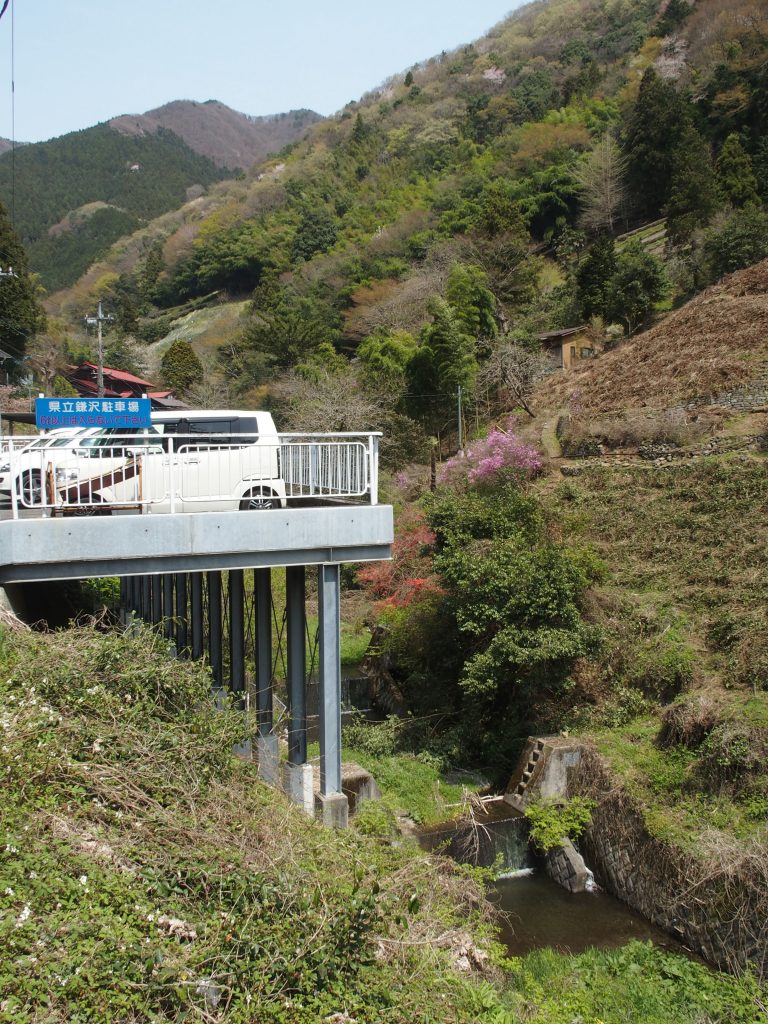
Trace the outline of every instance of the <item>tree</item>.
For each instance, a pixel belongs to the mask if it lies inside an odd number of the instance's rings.
[[[577,268],[575,274],[577,297],[582,315],[586,320],[596,315],[605,318],[609,301],[609,282],[616,269],[616,255],[613,241],[608,235],[601,235],[589,249],[586,255]]]
[[[364,376],[374,385],[399,395],[404,390],[406,366],[416,351],[417,342],[413,335],[403,330],[389,330],[381,328],[369,335],[358,348],[356,354],[362,365]]]
[[[687,242],[696,228],[706,225],[717,207],[717,199],[709,146],[691,122],[684,125],[673,156],[673,169],[666,202],[663,211],[667,221],[667,235],[672,244],[679,245]]]
[[[674,153],[680,138],[685,118],[685,108],[673,86],[665,82],[651,66],[643,74],[637,99],[626,121],[623,147],[627,162],[626,177],[633,199],[642,215],[655,216],[666,203],[674,166]]]
[[[477,384],[478,390],[496,391],[502,398],[506,409],[521,406],[532,418],[535,414],[530,405],[530,397],[535,386],[542,378],[550,367],[549,360],[539,352],[535,352],[525,348],[515,338],[507,338],[494,348],[488,360],[483,363],[478,371]]]
[[[293,242],[291,256],[294,261],[308,260],[317,253],[324,252],[333,246],[337,238],[337,229],[335,219],[328,211],[321,207],[314,209],[306,209],[302,214]]]
[[[667,6],[659,21],[655,34],[663,36],[673,33],[686,19],[690,14],[692,10],[692,4],[685,0],[668,0]]]
[[[181,397],[203,378],[203,366],[189,342],[183,339],[177,339],[171,345],[162,358],[161,365],[163,380],[166,386]]]
[[[628,242],[616,259],[616,270],[609,280],[607,291],[608,301],[606,311],[607,319],[626,324],[628,334],[632,334],[647,318],[654,304],[664,297],[668,288],[668,282],[662,261],[646,251],[639,238]]]
[[[4,207],[0,203],[0,268],[6,275],[12,267],[13,275],[0,277],[0,345],[18,361],[24,355],[28,341],[38,332],[44,329],[46,322],[45,314],[38,300],[38,287],[34,275],[30,274],[24,249],[10,222]]]
[[[496,316],[496,297],[488,287],[485,273],[478,267],[455,263],[449,274],[446,290],[446,298],[465,332],[477,339],[489,339],[495,336],[497,332]]]
[[[613,234],[616,222],[625,202],[626,194],[624,183],[627,161],[614,138],[607,132],[584,161],[577,169],[575,175],[580,187],[583,208],[579,221],[585,229],[594,233],[607,232]]]
[[[741,210],[737,210],[714,224],[704,235],[704,251],[710,263],[712,279],[716,279],[727,273],[746,267],[768,256],[768,212],[756,206],[749,206]]]
[[[421,330],[419,347],[407,365],[406,372],[411,398],[409,405],[434,424],[440,421],[453,406],[459,386],[467,396],[472,393],[478,366],[475,354],[475,339],[462,330],[462,325],[452,308],[444,299],[436,298],[428,306],[433,321]]]
[[[718,188],[723,199],[736,207],[742,207],[750,203],[758,202],[758,182],[753,170],[752,162],[749,155],[743,147],[737,134],[731,133],[727,137],[718,156],[715,166]]]

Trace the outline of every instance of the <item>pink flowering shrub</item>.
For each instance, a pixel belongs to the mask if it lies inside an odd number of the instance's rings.
[[[488,436],[472,444],[463,456],[458,455],[449,460],[443,467],[442,482],[457,484],[465,480],[473,486],[490,486],[512,481],[517,482],[532,478],[541,470],[542,464],[540,453],[533,447],[523,442],[514,430],[515,422],[513,418],[508,421],[506,429],[494,428]]]

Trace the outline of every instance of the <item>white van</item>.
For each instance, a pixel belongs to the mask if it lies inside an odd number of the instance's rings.
[[[151,513],[274,509],[286,506],[285,484],[280,471],[280,440],[270,413],[240,410],[182,410],[152,412],[152,427],[138,433],[123,429],[104,429],[85,439],[78,447],[76,459],[56,466],[56,487],[60,502],[70,509],[92,509],[101,506],[139,507]]]

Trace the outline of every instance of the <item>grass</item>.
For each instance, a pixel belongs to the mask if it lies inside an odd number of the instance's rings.
[[[0,844],[0,1016],[2,1024],[77,1022],[254,1021],[311,1024],[345,1011],[354,1019],[408,1024],[416,1019],[441,1020],[448,999],[455,1022],[491,1019],[476,1014],[478,977],[499,978],[490,963],[472,979],[454,968],[455,950],[464,943],[496,953],[483,917],[482,890],[470,875],[449,863],[440,866],[408,848],[386,846],[353,831],[325,830],[260,783],[253,766],[231,757],[232,744],[243,728],[234,711],[215,711],[209,699],[209,680],[203,667],[170,659],[167,644],[146,629],[128,638],[82,628],[55,635],[24,633],[3,638],[0,663],[3,802]]]
[[[768,600],[768,580],[764,554],[768,540],[768,477],[764,458],[720,457],[664,468],[595,468],[545,494],[552,526],[566,543],[590,543],[609,567],[609,580],[594,592],[591,614],[603,626],[605,641],[600,668],[603,688],[590,718],[579,727],[590,733],[618,776],[644,807],[651,832],[689,846],[702,829],[713,827],[743,838],[762,830],[767,822],[768,785],[763,777],[747,773],[732,780],[712,777],[706,749],[659,748],[659,710],[679,693],[701,694],[715,706],[715,721],[748,745],[768,737],[768,679],[765,675],[765,607]]]
[[[168,645],[146,628],[124,637],[81,627],[57,634],[0,634],[0,769],[4,783],[0,829],[0,1023],[13,1024],[159,1024],[184,1020],[233,1024],[310,1024],[334,1020],[399,1024],[516,1024],[526,1022],[633,1024],[758,1021],[759,988],[748,978],[737,981],[643,945],[573,958],[545,951],[508,962],[495,944],[481,885],[473,872],[426,856],[407,845],[384,844],[353,830],[324,830],[260,782],[252,765],[231,757],[231,746],[243,728],[239,714],[210,706],[208,673],[199,665],[170,658]],[[418,764],[403,758],[389,792],[409,792],[404,776]]]

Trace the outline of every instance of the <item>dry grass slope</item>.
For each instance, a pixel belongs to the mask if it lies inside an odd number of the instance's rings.
[[[623,343],[594,362],[586,362],[567,375],[559,374],[543,383],[538,390],[538,406],[552,408],[564,406],[575,391],[580,405],[588,415],[636,408],[661,409],[680,404],[704,402],[731,388],[746,384],[768,363],[768,259],[754,266],[727,276],[675,311],[650,330]]]

